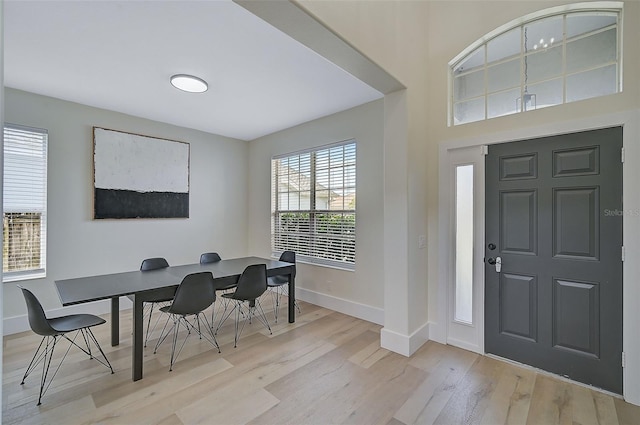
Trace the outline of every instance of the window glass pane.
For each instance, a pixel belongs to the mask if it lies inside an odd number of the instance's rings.
[[[339,191],[340,187],[341,189],[343,185],[343,168],[335,168],[330,170],[330,188],[334,190],[335,191]]]
[[[317,190],[316,193],[316,209],[323,210],[329,209],[330,198],[330,194],[329,190]]]
[[[489,95],[487,100],[488,118],[496,117],[515,113],[519,111],[520,106],[518,98],[520,97],[520,88]]]
[[[473,220],[474,215],[473,206],[473,165],[456,166],[456,214],[455,218],[456,238],[455,279],[455,291],[456,297],[454,319],[460,321],[468,323],[473,323],[472,311],[473,291],[473,235],[474,231]]]
[[[541,83],[530,85],[527,91],[531,94],[535,94],[536,97],[535,102],[536,102],[535,109],[539,109],[563,103],[562,82],[562,78]]]
[[[280,210],[284,210],[288,208],[289,204],[289,196],[288,192],[279,192],[278,195],[278,206]]]
[[[487,43],[487,63],[490,64],[493,62],[502,60],[513,56],[518,57],[520,56],[521,36],[521,27],[517,27],[505,33],[494,38]]]
[[[538,20],[524,26],[524,46],[525,52],[529,52],[535,50],[552,47],[563,41],[563,15],[547,18]]]
[[[309,191],[301,191],[303,192],[299,192],[299,209],[304,210],[309,210],[311,207],[311,192]]]
[[[545,49],[539,49],[533,53],[529,54],[524,58],[526,66],[525,65],[527,83],[530,83],[545,80],[562,75],[562,46],[556,46],[556,47]]]
[[[344,168],[344,184],[345,188],[351,188],[355,189],[356,175],[356,170],[355,166],[349,166]]]
[[[616,28],[592,35],[567,43],[567,60],[567,72],[569,73],[609,63],[616,61],[617,53],[616,43],[617,35]]]
[[[567,77],[566,84],[567,102],[569,102],[611,94],[617,92],[616,75],[616,65],[609,66],[573,75]]]
[[[321,170],[317,170],[316,173],[316,186],[318,190],[324,189],[329,187],[329,173],[328,169],[323,169]]]
[[[485,102],[484,98],[480,98],[469,101],[463,102],[458,103],[454,105],[454,120],[455,124],[472,122],[485,119]]]
[[[288,205],[286,209],[291,210],[295,210],[299,209],[299,192],[290,192],[289,195],[289,201]]]
[[[483,69],[462,75],[456,77],[454,83],[454,99],[457,100],[467,99],[472,97],[476,97],[484,94],[484,69]]]
[[[519,87],[521,82],[520,75],[520,60],[518,57],[517,59],[502,63],[489,67],[487,71],[488,75],[488,92],[490,93],[501,90],[514,87]]]
[[[600,12],[594,13],[581,13],[569,14],[567,17],[566,30],[568,39],[612,25],[617,24],[617,16],[618,15]]]
[[[454,74],[459,74],[465,72],[484,66],[485,46],[483,45],[478,48],[468,55],[461,61],[455,66],[453,70]]]

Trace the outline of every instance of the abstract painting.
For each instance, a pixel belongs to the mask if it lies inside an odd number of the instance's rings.
[[[94,143],[94,219],[160,218],[189,218],[189,171],[190,147],[188,143],[140,135],[97,127],[93,127]]]

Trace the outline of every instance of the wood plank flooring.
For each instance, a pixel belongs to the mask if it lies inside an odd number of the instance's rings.
[[[131,382],[131,312],[121,313],[121,345],[110,347],[109,324],[93,328],[115,370],[114,374],[76,349],[72,349],[40,406],[36,406],[39,378],[37,371],[21,386],[22,375],[39,341],[31,331],[4,337],[3,413],[1,423],[8,424],[266,424],[380,424],[384,425],[419,424],[581,424],[640,424],[640,408],[612,396],[504,362],[430,341],[410,358],[379,348],[380,326],[300,301],[301,312],[295,324],[287,324],[285,308],[280,311],[280,319],[271,336],[257,320],[245,329],[237,348],[233,348],[233,321],[229,320],[218,334],[222,352],[218,354],[206,341],[190,336],[173,370],[169,373],[170,341],[166,341],[154,356],[152,339],[145,350],[144,379]],[[268,318],[273,322],[272,310],[267,310]]]

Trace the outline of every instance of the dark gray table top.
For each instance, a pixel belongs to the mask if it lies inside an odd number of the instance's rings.
[[[295,273],[295,264],[257,257],[244,257],[233,259],[223,260],[216,263],[179,265],[157,270],[143,271],[136,271],[58,280],[54,281],[63,306],[83,303],[133,294],[150,290],[179,285],[183,278],[188,274],[206,271],[212,272],[215,280],[228,282],[237,279],[247,266],[255,264],[266,264],[268,276],[283,274]]]

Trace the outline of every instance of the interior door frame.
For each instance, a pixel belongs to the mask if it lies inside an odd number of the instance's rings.
[[[454,245],[452,229],[452,222],[451,163],[450,154],[453,150],[477,146],[479,150],[484,145],[527,140],[536,138],[617,126],[623,126],[623,148],[626,156],[623,165],[623,244],[625,251],[625,260],[623,264],[623,349],[626,359],[626,363],[623,368],[623,395],[626,401],[640,406],[640,362],[631,359],[640,359],[640,334],[634,331],[640,321],[640,285],[624,285],[640,278],[640,240],[637,236],[640,232],[640,193],[637,189],[637,182],[640,178],[640,109],[562,122],[545,124],[537,126],[493,133],[489,133],[462,139],[441,142],[439,146],[439,204],[438,233],[440,252],[438,271],[436,322],[430,325],[430,338],[439,342],[447,344],[450,312],[449,300],[453,273],[452,249]],[[484,316],[484,297],[480,300],[474,297],[474,311]],[[481,343],[474,351],[484,354],[484,329],[481,329]],[[481,285],[484,294],[484,276],[481,281],[474,283]],[[484,238],[474,243],[484,245]],[[481,225],[484,236],[484,220]],[[478,181],[474,196],[477,196]],[[484,197],[481,205],[484,212]],[[468,349],[473,347],[462,347]]]

